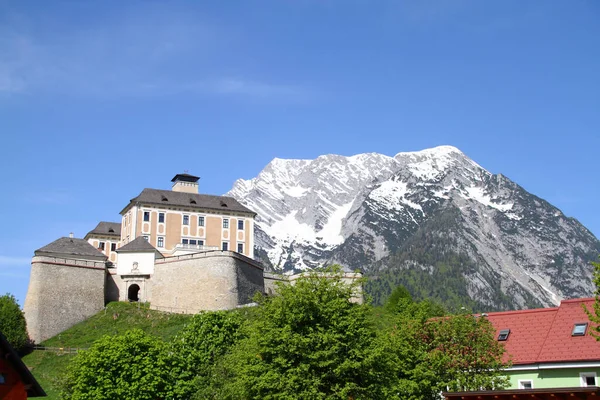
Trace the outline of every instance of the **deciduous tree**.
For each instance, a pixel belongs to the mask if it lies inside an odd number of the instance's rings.
[[[11,294],[0,296],[0,331],[7,339],[10,344],[18,351],[22,351],[29,342],[24,315],[19,306],[15,297]]]

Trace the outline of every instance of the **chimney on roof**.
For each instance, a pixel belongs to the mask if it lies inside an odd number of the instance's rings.
[[[173,182],[172,191],[199,194],[199,186],[198,182],[200,178],[186,173],[178,174],[170,181]]]
[[[73,232],[70,232],[69,234],[69,238],[73,238],[74,236]]]

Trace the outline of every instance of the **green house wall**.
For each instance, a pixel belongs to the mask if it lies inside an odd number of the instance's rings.
[[[580,373],[596,373],[596,385],[599,385],[598,378],[600,375],[600,368],[595,367],[591,368],[567,368],[545,369],[514,371],[506,371],[510,381],[510,389],[519,389],[519,380],[531,380],[533,384],[533,389],[544,388],[573,387],[581,387],[581,382]]]

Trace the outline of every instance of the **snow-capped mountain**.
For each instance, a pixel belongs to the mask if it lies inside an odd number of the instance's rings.
[[[289,160],[275,159],[254,179],[237,181],[229,194],[258,213],[256,232],[257,253],[274,270],[296,271],[331,263],[339,263],[350,269],[361,269],[370,278],[367,287],[377,301],[385,297],[396,284],[403,284],[419,297],[431,296],[451,306],[463,304],[482,309],[497,309],[556,304],[562,298],[586,296],[593,292],[591,262],[600,254],[600,242],[582,225],[545,201],[531,194],[504,176],[491,174],[453,146],[442,146],[417,152],[399,153],[393,157],[372,153],[353,156],[325,155],[313,160]]]

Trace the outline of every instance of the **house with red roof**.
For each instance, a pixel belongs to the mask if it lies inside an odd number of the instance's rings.
[[[24,400],[31,397],[45,397],[46,394],[14,349],[2,333],[0,333],[0,399],[7,400]]]
[[[496,339],[504,343],[506,350],[506,360],[513,364],[507,370],[512,389],[538,389],[598,386],[600,371],[600,342],[590,334],[591,324],[583,306],[593,311],[594,297],[585,299],[563,300],[558,307],[549,308],[488,313],[487,317],[496,330]]]

